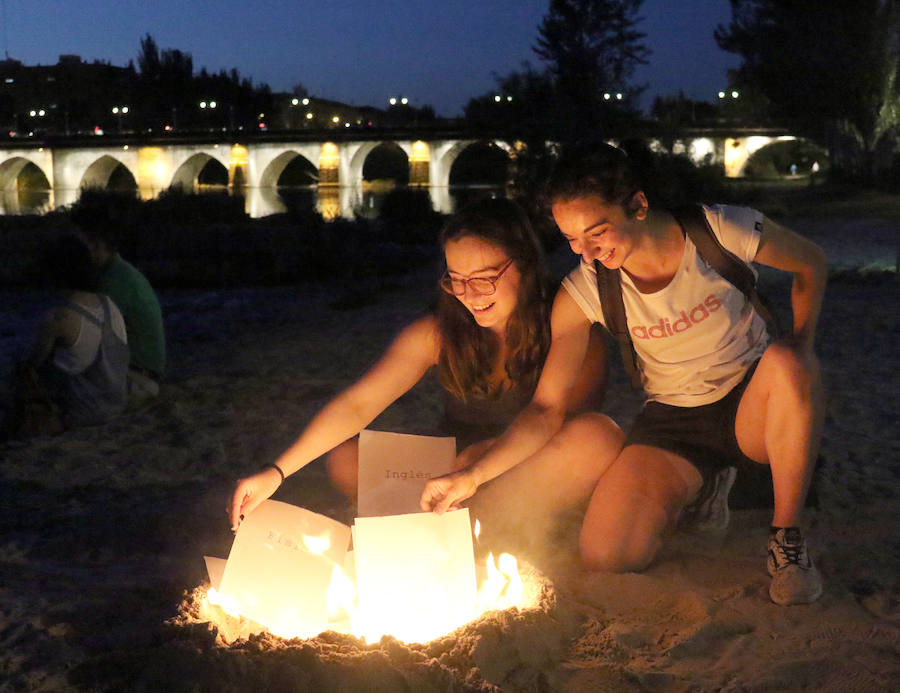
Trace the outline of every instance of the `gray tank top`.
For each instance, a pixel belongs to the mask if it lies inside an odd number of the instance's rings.
[[[127,379],[129,359],[129,346],[117,336],[112,329],[109,306],[110,298],[99,294],[103,308],[103,322],[99,321],[81,306],[69,301],[66,306],[100,328],[101,338],[94,360],[88,368],[77,374],[67,374],[64,407],[66,422],[71,425],[87,425],[103,423],[122,411],[127,403]]]

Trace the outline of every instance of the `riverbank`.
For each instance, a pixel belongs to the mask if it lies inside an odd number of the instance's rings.
[[[0,528],[0,691],[283,690],[542,691],[884,691],[900,686],[900,520],[896,512],[900,481],[897,390],[899,285],[894,274],[877,272],[836,273],[827,294],[817,343],[828,391],[828,414],[816,487],[820,504],[806,515],[812,552],[826,579],[825,595],[815,605],[780,608],[768,602],[764,552],[768,511],[750,507],[735,512],[727,535],[719,541],[679,533],[646,573],[614,576],[586,573],[579,568],[575,548],[578,518],[563,520],[556,545],[523,549],[519,555],[545,577],[549,586],[538,609],[492,614],[433,644],[410,646],[388,640],[369,646],[335,634],[288,643],[266,635],[226,647],[194,609],[193,590],[206,581],[202,555],[226,556],[232,540],[224,510],[231,481],[277,456],[320,405],[366,370],[400,327],[428,308],[434,277],[425,271],[386,284],[365,306],[340,301],[345,285],[162,292],[171,359],[170,379],[158,404],[99,427],[0,446],[0,475],[4,488]],[[439,388],[430,378],[400,400],[372,425],[383,430],[428,433],[440,416]],[[317,461],[289,479],[275,497],[346,521],[349,512]],[[862,236],[856,219],[795,220],[840,249]],[[605,411],[625,424],[639,405],[616,366]]]

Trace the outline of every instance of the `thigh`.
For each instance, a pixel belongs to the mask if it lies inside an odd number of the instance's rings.
[[[627,531],[636,526],[655,525],[659,531],[674,527],[682,508],[694,498],[702,486],[702,476],[695,466],[684,458],[669,451],[646,445],[630,445],[625,448],[598,482],[591,497],[583,533],[593,534],[601,541],[611,539],[612,535]]]
[[[582,414],[566,422],[562,429],[538,452],[482,487],[466,505],[495,515],[498,511],[504,514],[553,514],[587,500],[599,479],[619,453],[624,436],[620,428],[607,416],[598,413]]]
[[[741,397],[735,417],[734,425],[735,437],[742,452],[754,461],[765,464],[770,462],[765,436],[767,423],[771,415],[780,417],[779,410],[783,411],[785,406],[794,411],[796,402],[790,398],[798,392],[812,393],[816,397],[821,397],[821,386],[818,363],[812,354],[805,355],[796,348],[785,342],[775,342],[767,348]]]

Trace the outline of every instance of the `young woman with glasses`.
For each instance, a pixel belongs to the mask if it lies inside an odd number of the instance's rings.
[[[492,199],[475,203],[450,219],[439,237],[447,265],[435,311],[404,328],[377,363],[359,380],[328,403],[309,424],[293,445],[269,468],[237,482],[230,505],[232,528],[236,530],[243,516],[273,494],[284,478],[327,452],[329,472],[336,486],[351,499],[356,497],[358,465],[358,433],[434,367],[446,392],[444,431],[438,433],[456,436],[460,453],[455,464],[459,469],[481,456],[532,397],[550,345],[551,292],[542,249],[524,212],[510,200]],[[594,334],[579,367],[583,376],[567,397],[568,421],[548,444],[533,454],[490,493],[480,494],[497,510],[500,505],[526,507],[532,517],[549,516],[588,498],[602,472],[620,450],[624,434],[607,416],[584,410],[598,403],[605,388],[606,354],[601,333]]]
[[[563,236],[582,261],[563,281],[552,310],[553,341],[533,400],[487,453],[466,469],[428,482],[422,501],[423,509],[445,510],[474,494],[483,479],[498,475],[546,444],[563,423],[566,393],[581,377],[575,365],[587,348],[592,323],[607,321],[598,293],[598,265],[619,273],[623,302],[647,400],[627,436],[623,450],[596,485],[582,529],[581,552],[584,563],[593,569],[617,572],[642,570],[652,562],[685,508],[709,489],[715,493],[718,478],[730,467],[768,464],[773,482],[774,506],[768,544],[769,595],[778,604],[810,603],[820,597],[824,585],[798,525],[814,467],[824,419],[824,401],[814,338],[827,278],[827,260],[820,247],[752,209],[725,205],[703,207],[706,222],[721,244],[741,262],[763,264],[792,275],[793,332],[788,337],[770,342],[764,321],[745,295],[706,262],[671,211],[649,204],[639,169],[625,152],[607,144],[576,146],[561,156],[548,186],[553,216]]]

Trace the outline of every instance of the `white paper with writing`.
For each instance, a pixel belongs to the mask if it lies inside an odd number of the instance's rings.
[[[424,486],[428,479],[449,473],[456,453],[455,439],[451,437],[433,437],[364,430],[359,437],[358,511],[359,517],[370,517],[420,512],[419,502]]]
[[[425,642],[471,620],[476,612],[477,592],[472,534],[468,508],[443,514],[421,513],[381,517],[357,518],[354,533],[354,556],[360,610],[353,630],[363,633],[370,642],[388,629],[391,634],[408,642]]]
[[[273,633],[290,637],[312,637],[325,630],[328,622],[327,595],[335,564],[343,565],[350,535],[350,528],[328,517],[278,501],[266,500],[244,519],[238,530],[221,579],[221,592],[236,600],[240,613],[268,627]]]

